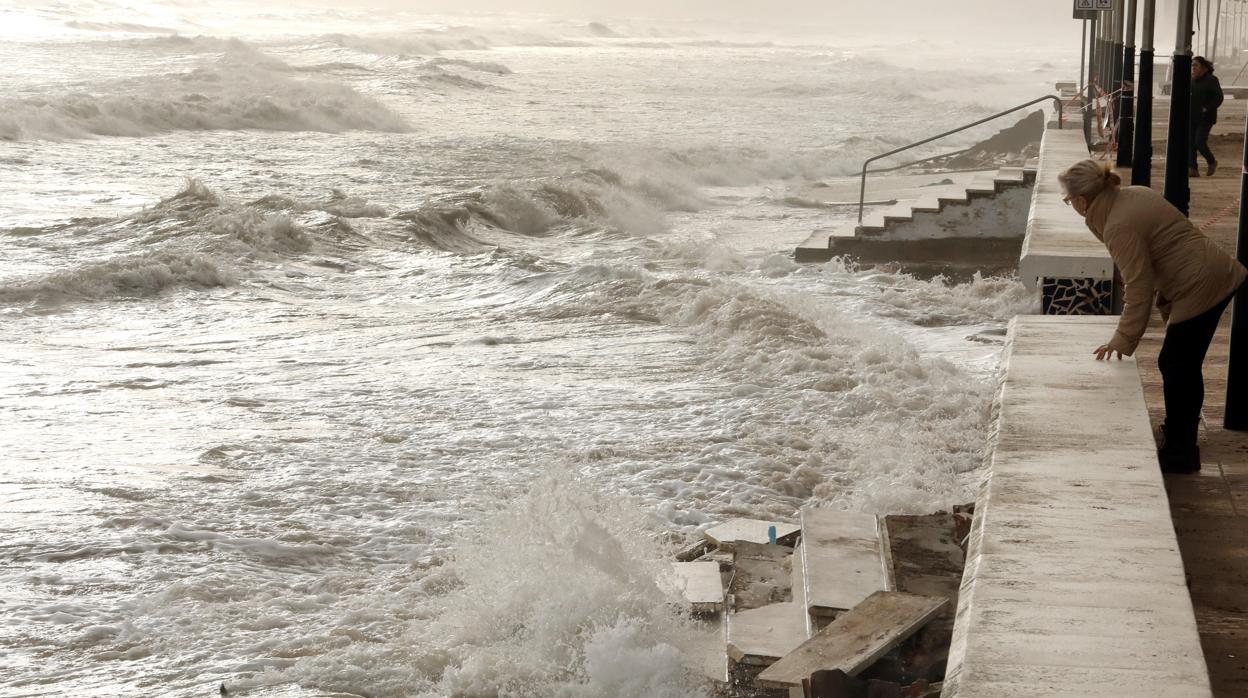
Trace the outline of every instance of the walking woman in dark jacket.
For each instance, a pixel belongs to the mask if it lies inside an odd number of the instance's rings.
[[[1214,65],[1201,55],[1193,59],[1191,72],[1192,78],[1190,110],[1191,146],[1189,166],[1191,177],[1199,177],[1197,158],[1198,151],[1204,157],[1207,163],[1206,177],[1213,175],[1217,166],[1217,160],[1207,144],[1211,129],[1217,120],[1217,109],[1223,102],[1223,93],[1218,79],[1214,74]]]

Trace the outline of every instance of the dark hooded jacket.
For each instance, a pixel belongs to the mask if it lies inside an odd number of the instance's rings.
[[[1218,77],[1210,72],[1200,78],[1192,81],[1191,92],[1191,124],[1193,128],[1203,124],[1211,125],[1217,123],[1217,111],[1223,102],[1223,94]]]

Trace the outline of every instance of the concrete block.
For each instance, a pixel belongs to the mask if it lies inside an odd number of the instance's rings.
[[[672,568],[683,595],[692,613],[710,613],[723,611],[725,593],[718,563],[712,561],[672,562]]]
[[[736,518],[710,528],[703,532],[706,539],[718,547],[732,549],[736,541],[742,541],[763,544],[769,543],[768,530],[772,525],[776,527],[777,541],[783,545],[793,545],[800,531],[800,526],[793,524],[742,518]]]
[[[759,666],[767,666],[794,650],[807,639],[804,609],[791,601],[733,613],[726,615],[727,635],[727,654],[734,662]]]
[[[1158,470],[1147,409],[1134,361],[1096,362],[1086,354],[1113,332],[1117,318],[1021,316],[1012,323],[989,476],[979,491],[959,598],[943,698],[1082,696],[1210,697],[1211,690],[1162,480]]]
[[[853,607],[876,591],[888,590],[890,586],[882,555],[879,522],[874,515],[804,506],[801,512],[803,552],[802,556],[804,589],[800,595],[811,615],[834,616]]]
[[[839,670],[850,676],[857,675],[894,647],[912,635],[937,615],[948,599],[919,596],[897,592],[876,592],[788,654],[762,672],[757,679],[758,685],[768,688],[787,688],[799,685],[817,670]]]

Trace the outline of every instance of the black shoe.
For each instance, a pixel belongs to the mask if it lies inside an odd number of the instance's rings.
[[[1199,169],[1194,166],[1189,168],[1189,178],[1199,178],[1200,176]]]
[[[1199,472],[1201,468],[1199,447],[1195,445],[1181,446],[1166,444],[1157,452],[1161,471],[1164,474],[1191,474]]]
[[[1207,165],[1206,176],[1213,176],[1217,168],[1217,161],[1210,161]]]

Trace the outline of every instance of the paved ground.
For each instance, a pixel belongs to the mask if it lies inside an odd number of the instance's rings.
[[[1230,314],[1228,310],[1211,347],[1205,369],[1206,381],[1205,432],[1202,436],[1203,469],[1198,476],[1167,476],[1167,488],[1215,696],[1228,698],[1248,696],[1248,433],[1222,430]],[[1246,101],[1228,101],[1222,110],[1211,143],[1222,168],[1213,177],[1192,179],[1191,219],[1231,253],[1236,243]],[[1153,326],[1138,349],[1138,362],[1154,427],[1161,422],[1163,411],[1161,381],[1156,362],[1164,330],[1159,315],[1154,311]],[[1158,101],[1154,138],[1153,187],[1161,192],[1164,180],[1165,132],[1168,101]]]

